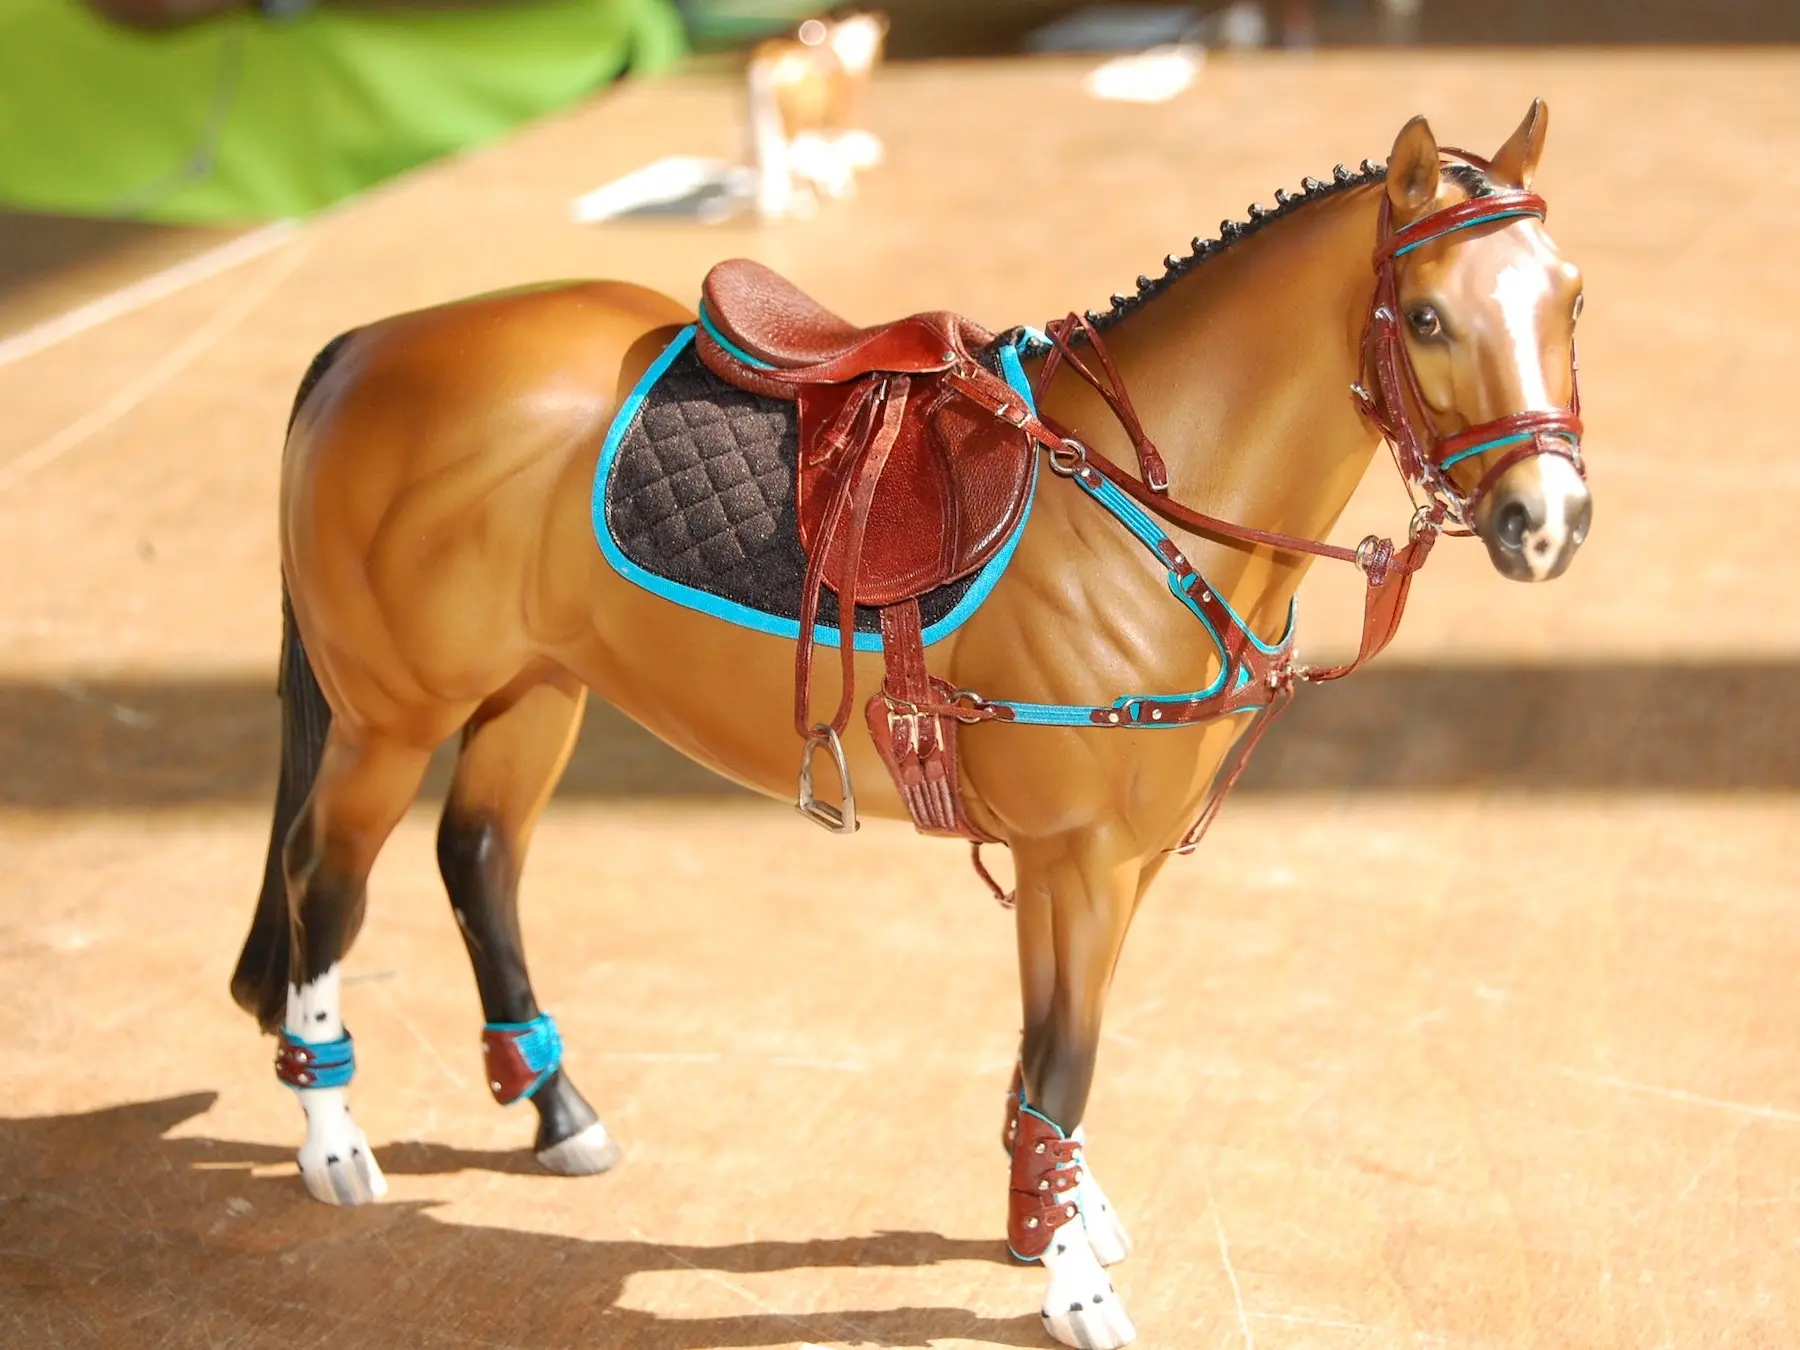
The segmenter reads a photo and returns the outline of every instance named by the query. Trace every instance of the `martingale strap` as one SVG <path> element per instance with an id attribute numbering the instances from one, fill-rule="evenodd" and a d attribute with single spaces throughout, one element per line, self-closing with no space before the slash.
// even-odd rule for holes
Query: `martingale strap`
<path id="1" fill-rule="evenodd" d="M 563 1043 L 554 1019 L 547 1013 L 540 1013 L 535 1019 L 520 1023 L 486 1023 L 483 1030 L 484 1061 L 491 1093 L 501 1105 L 508 1105 L 533 1096 L 561 1065 Z"/>
<path id="2" fill-rule="evenodd" d="M 355 1070 L 353 1039 L 347 1032 L 333 1041 L 309 1042 L 292 1035 L 285 1028 L 278 1033 L 274 1062 L 275 1072 L 279 1081 L 295 1089 L 308 1090 L 347 1087 L 352 1080 Z"/>

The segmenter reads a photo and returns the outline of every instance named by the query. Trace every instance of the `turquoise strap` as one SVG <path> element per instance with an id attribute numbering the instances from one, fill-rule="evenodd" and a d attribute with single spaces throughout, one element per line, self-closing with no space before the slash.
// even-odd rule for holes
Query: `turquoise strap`
<path id="1" fill-rule="evenodd" d="M 1508 208 L 1475 217 L 1434 232 L 1394 250 L 1392 257 L 1398 258 L 1418 248 L 1454 233 L 1501 220 L 1517 218 L 1544 218 L 1541 211 L 1523 208 Z"/>
<path id="2" fill-rule="evenodd" d="M 1466 459 L 1503 447 L 1535 440 L 1539 432 L 1522 432 L 1496 438 L 1462 450 L 1445 458 L 1436 465 L 1439 470 L 1444 470 Z M 1564 440 L 1573 445 L 1579 445 L 1578 439 L 1572 435 L 1561 432 L 1544 433 Z"/>
<path id="3" fill-rule="evenodd" d="M 283 1029 L 279 1034 L 280 1046 L 304 1053 L 304 1061 L 298 1056 L 283 1056 L 279 1047 L 277 1055 L 277 1075 L 285 1084 L 303 1090 L 347 1087 L 352 1080 L 356 1069 L 352 1036 L 347 1033 L 334 1040 L 317 1042 L 307 1041 Z M 282 1065 L 284 1057 L 290 1061 L 284 1072 Z"/>
<path id="4" fill-rule="evenodd" d="M 541 1012 L 538 1017 L 523 1023 L 485 1023 L 484 1031 L 505 1034 L 513 1041 L 527 1067 L 534 1075 L 533 1081 L 519 1096 L 524 1099 L 530 1099 L 560 1066 L 563 1053 L 563 1042 L 553 1016 Z"/>
<path id="5" fill-rule="evenodd" d="M 1119 697 L 1110 706 L 1124 714 L 1121 721 L 1110 725 L 1163 729 L 1194 724 L 1150 719 L 1145 713 L 1154 706 L 1195 702 L 1219 695 L 1230 676 L 1230 657 L 1222 637 L 1184 580 L 1198 577 L 1193 571 L 1178 571 L 1168 564 L 1168 551 L 1179 555 L 1179 548 L 1146 512 L 1102 474 L 1075 474 L 1072 479 L 1095 501 L 1121 522 L 1168 570 L 1169 591 L 1202 622 L 1220 655 L 1221 669 L 1214 681 L 1204 689 L 1169 695 L 1130 694 Z M 1030 725 L 1077 727 L 1095 725 L 1092 716 L 1093 705 L 1052 704 L 983 699 L 985 704 L 1010 710 L 1009 722 Z M 1291 601 L 1287 629 L 1281 642 L 1273 645 L 1263 642 L 1221 594 L 1211 593 L 1246 639 L 1267 654 L 1276 655 L 1292 641 L 1298 601 Z M 1247 668 L 1239 668 L 1236 687 L 1242 688 L 1251 677 Z M 1247 705 L 1232 712 L 1257 711 L 1262 705 Z"/>

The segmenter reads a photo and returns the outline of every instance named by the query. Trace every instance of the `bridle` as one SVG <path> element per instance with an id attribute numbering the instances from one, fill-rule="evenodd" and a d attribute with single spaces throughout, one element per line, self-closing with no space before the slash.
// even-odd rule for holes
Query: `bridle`
<path id="1" fill-rule="evenodd" d="M 1458 533 L 1468 533 L 1479 502 L 1508 470 L 1525 459 L 1548 455 L 1564 458 L 1585 478 L 1580 446 L 1582 434 L 1577 362 L 1572 358 L 1570 403 L 1563 409 L 1518 411 L 1443 438 L 1431 427 L 1428 407 L 1403 336 L 1396 276 L 1398 259 L 1423 246 L 1476 226 L 1517 218 L 1546 218 L 1545 199 L 1529 191 L 1515 190 L 1479 197 L 1433 212 L 1398 230 L 1393 228 L 1391 202 L 1384 192 L 1380 207 L 1377 247 L 1373 256 L 1378 282 L 1361 341 L 1363 380 L 1350 387 L 1358 406 L 1391 445 L 1399 470 L 1413 497 L 1439 505 Z M 1460 462 L 1504 447 L 1506 451 L 1467 493 L 1458 490 L 1448 472 Z M 1440 151 L 1485 172 L 1490 162 L 1466 152 L 1447 148 Z"/>
<path id="2" fill-rule="evenodd" d="M 1371 650 L 1376 592 L 1419 569 L 1438 533 L 1473 534 L 1470 521 L 1478 503 L 1509 468 L 1526 459 L 1549 454 L 1567 460 L 1583 478 L 1577 362 L 1572 357 L 1570 405 L 1560 410 L 1519 410 L 1446 437 L 1437 434 L 1401 329 L 1396 276 L 1398 260 L 1426 244 L 1475 227 L 1517 218 L 1545 219 L 1548 205 L 1537 193 L 1515 190 L 1475 198 L 1432 212 L 1396 231 L 1389 197 L 1382 194 L 1373 259 L 1377 282 L 1361 340 L 1363 377 L 1350 387 L 1354 402 L 1388 442 L 1415 506 L 1406 546 L 1397 549 L 1392 540 L 1370 534 L 1353 549 L 1227 522 L 1171 500 L 1166 463 L 1144 429 L 1099 331 L 1086 316 L 1075 312 L 1045 327 L 1052 347 L 1034 385 L 1039 399 L 1060 364 L 1067 364 L 1102 397 L 1132 441 L 1141 472 L 1134 474 L 1040 418 L 1027 428 L 1048 450 L 1053 470 L 1067 477 L 1091 467 L 1148 508 L 1186 529 L 1246 543 L 1352 563 L 1367 576 L 1370 592 L 1364 647 L 1348 666 L 1295 672 L 1314 681 L 1341 677 L 1363 663 L 1392 637 L 1391 628 Z M 1503 447 L 1506 451 L 1467 494 L 1457 488 L 1448 473 L 1458 463 Z M 1106 374 L 1103 380 L 1078 356 L 1072 341 L 1077 332 L 1085 337 Z M 1477 155 L 1445 147 L 1439 153 L 1488 172 L 1492 164 Z"/>
<path id="3" fill-rule="evenodd" d="M 1405 546 L 1370 534 L 1353 549 L 1225 521 L 1170 499 L 1167 463 L 1145 431 L 1100 332 L 1078 311 L 1044 329 L 1051 347 L 1033 387 L 1037 403 L 1060 365 L 1066 364 L 1098 393 L 1132 441 L 1140 471 L 1135 475 L 1041 416 L 1013 419 L 1046 449 L 1053 473 L 1091 485 L 1103 478 L 1145 507 L 1189 531 L 1259 546 L 1351 563 L 1367 580 L 1362 640 L 1353 660 L 1330 668 L 1295 665 L 1284 651 L 1267 672 L 1269 700 L 1219 778 L 1200 817 L 1173 851 L 1191 853 L 1239 777 L 1267 726 L 1291 700 L 1296 682 L 1319 683 L 1348 675 L 1379 653 L 1397 633 L 1412 580 L 1441 534 L 1474 534 L 1470 523 L 1477 505 L 1506 471 L 1526 459 L 1546 455 L 1564 458 L 1583 476 L 1577 366 L 1572 355 L 1571 402 L 1565 409 L 1518 411 L 1443 437 L 1436 432 L 1401 330 L 1396 275 L 1398 260 L 1424 245 L 1481 225 L 1519 218 L 1545 219 L 1548 206 L 1539 195 L 1517 189 L 1469 199 L 1393 229 L 1390 198 L 1383 192 L 1375 253 L 1376 286 L 1362 336 L 1362 379 L 1350 386 L 1356 405 L 1387 440 L 1415 506 Z M 1499 449 L 1507 450 L 1466 494 L 1456 487 L 1448 471 L 1465 460 Z M 1072 341 L 1079 331 L 1104 370 L 1104 379 L 1082 360 Z M 1488 160 L 1446 147 L 1440 152 L 1487 172 Z M 934 708 L 966 721 L 980 720 L 982 709 Z M 981 862 L 975 844 L 975 866 L 997 896 L 1002 893 Z"/>

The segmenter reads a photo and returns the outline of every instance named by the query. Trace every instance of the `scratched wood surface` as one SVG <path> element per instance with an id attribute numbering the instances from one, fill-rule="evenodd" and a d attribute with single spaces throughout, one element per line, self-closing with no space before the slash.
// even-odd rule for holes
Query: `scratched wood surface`
<path id="1" fill-rule="evenodd" d="M 1213 60 L 1194 89 L 1161 108 L 1086 104 L 1077 63 L 942 64 L 890 70 L 870 103 L 890 160 L 845 210 L 786 228 L 568 224 L 567 199 L 659 153 L 731 153 L 733 90 L 705 79 L 639 86 L 323 217 L 262 257 L 0 370 L 0 1026 L 0 1343 L 10 1347 L 562 1347 L 1039 1346 L 1039 1275 L 1004 1260 L 1000 1099 L 1017 1028 L 1010 933 L 950 846 L 877 825 L 847 844 L 722 786 L 597 709 L 526 874 L 526 925 L 539 991 L 563 1023 L 573 1070 L 626 1148 L 624 1168 L 583 1182 L 533 1172 L 528 1117 L 492 1106 L 480 1084 L 474 986 L 433 870 L 429 806 L 407 819 L 381 860 L 345 1003 L 362 1054 L 356 1105 L 393 1185 L 386 1204 L 352 1213 L 310 1203 L 292 1172 L 299 1116 L 224 988 L 260 873 L 273 771 L 277 441 L 296 378 L 325 338 L 367 317 L 488 287 L 563 275 L 621 275 L 688 296 L 717 257 L 757 255 L 857 319 L 947 304 L 997 326 L 1095 303 L 1276 187 L 1386 149 L 1405 116 L 1426 110 L 1443 140 L 1491 150 L 1540 92 L 1554 117 L 1543 182 L 1557 237 L 1590 275 L 1582 353 L 1597 511 L 1594 535 L 1570 576 L 1546 588 L 1502 583 L 1471 544 L 1440 549 L 1394 652 L 1365 677 L 1306 697 L 1200 855 L 1167 871 L 1121 963 L 1090 1121 L 1091 1158 L 1139 1243 L 1117 1277 L 1148 1347 L 1787 1347 L 1800 1336 L 1799 960 L 1800 632 L 1791 405 L 1800 268 L 1786 241 L 1800 178 L 1800 55 L 1784 52 L 1326 54 Z M 1303 600 L 1305 645 L 1324 654 L 1351 638 L 1353 586 L 1321 574 Z M 1401 495 L 1378 466 L 1340 533 L 1398 526 Z"/>

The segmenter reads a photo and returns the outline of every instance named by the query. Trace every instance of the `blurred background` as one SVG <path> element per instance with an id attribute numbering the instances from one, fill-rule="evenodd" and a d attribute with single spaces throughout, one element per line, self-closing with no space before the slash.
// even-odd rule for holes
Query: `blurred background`
<path id="1" fill-rule="evenodd" d="M 739 75 L 747 48 L 829 8 L 802 0 L 0 0 L 0 333 L 20 328 L 75 301 L 234 237 L 250 221 L 306 216 L 418 166 L 504 135 L 509 129 L 596 96 L 616 82 L 682 71 Z M 1077 0 L 892 0 L 886 59 L 913 62 L 1155 47 L 1183 43 L 1295 52 L 1392 46 L 1727 46 L 1800 41 L 1800 6 L 1779 0 L 1229 0 L 1198 5 L 1159 0 L 1097 5 Z"/>

